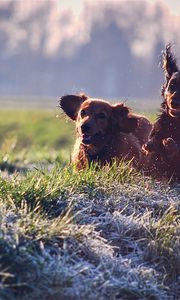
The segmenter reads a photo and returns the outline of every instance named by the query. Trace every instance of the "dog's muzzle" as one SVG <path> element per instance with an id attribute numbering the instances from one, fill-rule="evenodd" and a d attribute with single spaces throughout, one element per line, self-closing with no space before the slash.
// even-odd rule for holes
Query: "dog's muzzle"
<path id="1" fill-rule="evenodd" d="M 105 135 L 104 135 L 100 132 L 97 133 L 93 135 L 87 134 L 81 134 L 80 136 L 82 140 L 82 143 L 86 145 L 91 144 L 93 145 L 94 144 L 98 143 L 100 141 L 101 143 L 103 139 L 104 140 L 105 139 Z"/>

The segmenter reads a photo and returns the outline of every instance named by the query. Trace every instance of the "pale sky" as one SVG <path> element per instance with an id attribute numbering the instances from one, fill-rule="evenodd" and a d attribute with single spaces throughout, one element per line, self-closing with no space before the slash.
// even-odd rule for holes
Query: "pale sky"
<path id="1" fill-rule="evenodd" d="M 84 4 L 87 1 L 85 0 L 57 0 L 58 4 L 58 6 L 62 9 L 72 9 L 76 14 L 80 13 L 83 8 Z M 140 1 L 146 1 L 150 3 L 161 2 L 167 5 L 173 14 L 178 15 L 180 14 L 180 0 L 139 0 L 139 2 Z M 93 0 L 89 0 L 89 2 L 106 2 L 104 1 L 111 2 L 109 1 L 113 2 L 130 1 L 128 0 Z M 133 1 L 138 1 L 136 0 Z M 131 1 L 133 0 L 129 0 Z"/>
<path id="2" fill-rule="evenodd" d="M 64 9 L 71 9 L 76 13 L 80 13 L 82 11 L 84 4 L 85 1 L 83 0 L 57 0 L 59 8 Z"/>
<path id="3" fill-rule="evenodd" d="M 161 2 L 167 5 L 173 14 L 179 15 L 180 13 L 180 0 L 161 0 Z M 158 2 L 158 0 L 148 0 L 150 1 L 146 1 L 149 2 Z"/>

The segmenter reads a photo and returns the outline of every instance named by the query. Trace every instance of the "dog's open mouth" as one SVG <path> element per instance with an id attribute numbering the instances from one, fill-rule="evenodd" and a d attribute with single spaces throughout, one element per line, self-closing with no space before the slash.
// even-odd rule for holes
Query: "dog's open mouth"
<path id="1" fill-rule="evenodd" d="M 98 141 L 103 139 L 104 137 L 104 135 L 100 132 L 97 133 L 93 135 L 85 134 L 83 134 L 81 135 L 82 143 L 87 145 L 89 144 L 93 144 L 98 142 Z"/>

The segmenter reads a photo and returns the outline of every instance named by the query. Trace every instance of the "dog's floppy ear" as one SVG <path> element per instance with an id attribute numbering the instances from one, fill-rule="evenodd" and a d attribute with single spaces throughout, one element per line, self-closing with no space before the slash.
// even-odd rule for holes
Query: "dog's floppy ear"
<path id="1" fill-rule="evenodd" d="M 166 47 L 165 51 L 162 54 L 162 68 L 164 72 L 165 77 L 167 81 L 169 80 L 174 72 L 178 72 L 179 71 L 176 60 L 171 50 L 171 44 L 169 43 Z"/>
<path id="2" fill-rule="evenodd" d="M 65 112 L 67 116 L 73 120 L 76 120 L 78 112 L 82 103 L 89 98 L 84 94 L 80 94 L 78 95 L 66 95 L 61 97 L 59 103 L 60 108 Z"/>
<path id="3" fill-rule="evenodd" d="M 113 115 L 115 119 L 116 123 L 117 129 L 123 132 L 128 133 L 132 132 L 137 128 L 138 124 L 138 120 L 135 116 L 131 116 L 129 113 L 129 108 L 123 105 L 125 104 L 121 103 L 113 106 Z"/>

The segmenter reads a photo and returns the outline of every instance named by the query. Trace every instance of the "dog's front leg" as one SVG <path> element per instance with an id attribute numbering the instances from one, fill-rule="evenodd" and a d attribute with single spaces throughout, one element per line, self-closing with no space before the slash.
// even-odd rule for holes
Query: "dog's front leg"
<path id="1" fill-rule="evenodd" d="M 169 137 L 170 138 L 166 138 L 162 140 L 163 145 L 167 154 L 169 157 L 173 157 L 173 158 L 179 155 L 180 153 L 180 145 L 177 145 L 174 140 L 175 139 L 173 139 Z"/>
<path id="2" fill-rule="evenodd" d="M 161 146 L 160 142 L 158 139 L 157 142 L 155 138 L 151 138 L 153 139 L 149 139 L 149 141 L 145 144 L 142 146 L 142 150 L 145 155 L 148 155 L 149 153 L 156 152 Z"/>

